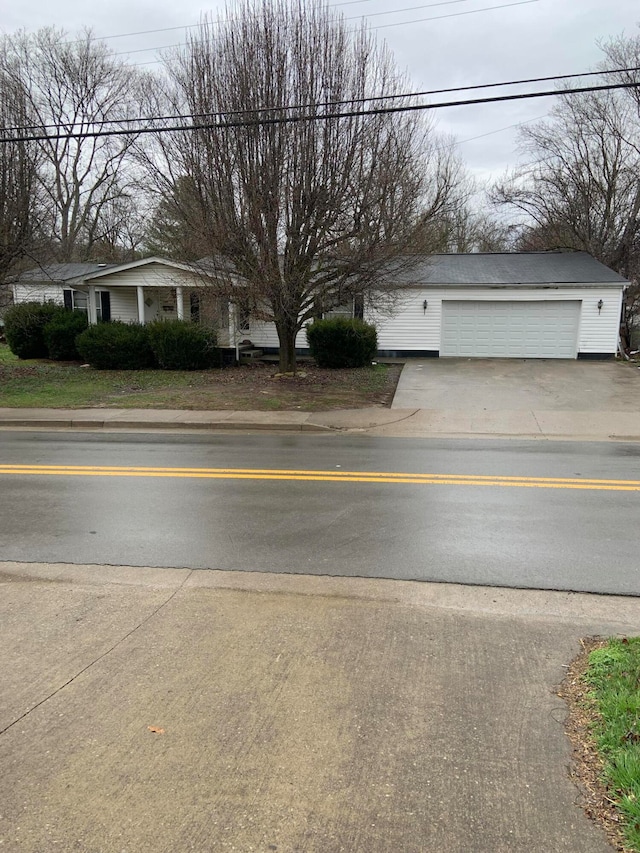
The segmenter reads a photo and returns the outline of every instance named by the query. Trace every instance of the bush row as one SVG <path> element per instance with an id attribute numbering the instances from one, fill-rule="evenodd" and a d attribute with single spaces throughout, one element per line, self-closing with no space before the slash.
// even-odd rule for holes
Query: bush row
<path id="1" fill-rule="evenodd" d="M 22 303 L 9 308 L 5 314 L 5 334 L 11 351 L 21 359 L 46 358 L 57 360 L 83 360 L 98 369 L 132 370 L 158 367 L 168 370 L 196 370 L 219 366 L 220 359 L 215 330 L 186 321 L 158 321 L 144 326 L 116 321 L 89 326 L 85 313 L 71 311 L 51 303 Z"/>
<path id="2" fill-rule="evenodd" d="M 90 326 L 77 338 L 77 346 L 82 359 L 97 369 L 109 369 L 132 370 L 159 367 L 166 370 L 200 370 L 220 366 L 220 356 L 214 329 L 182 320 L 159 321 L 146 325 L 130 324 L 117 321 Z"/>
<path id="3" fill-rule="evenodd" d="M 220 355 L 214 329 L 182 320 L 158 321 L 147 325 L 131 324 L 115 321 L 88 326 L 85 314 L 68 310 L 50 303 L 22 303 L 9 308 L 5 314 L 5 330 L 7 341 L 13 353 L 22 359 L 47 357 L 57 360 L 83 360 L 98 369 L 132 370 L 159 367 L 166 370 L 199 370 L 220 366 Z M 307 327 L 307 338 L 311 353 L 319 367 L 336 368 L 360 367 L 371 363 L 377 353 L 377 335 L 374 327 L 358 319 L 334 318 L 315 322 Z"/>

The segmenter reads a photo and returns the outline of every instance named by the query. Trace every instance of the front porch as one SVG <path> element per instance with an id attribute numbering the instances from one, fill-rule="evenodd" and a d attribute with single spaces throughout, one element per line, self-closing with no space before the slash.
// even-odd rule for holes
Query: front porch
<path id="1" fill-rule="evenodd" d="M 203 288 L 192 288 L 180 286 L 163 286 L 156 283 L 152 285 L 118 286 L 109 283 L 108 287 L 96 284 L 75 285 L 66 292 L 65 304 L 76 310 L 85 310 L 90 324 L 111 320 L 144 325 L 159 320 L 184 320 L 204 323 L 216 329 L 220 346 L 233 346 L 239 335 L 237 313 L 228 302 Z"/>

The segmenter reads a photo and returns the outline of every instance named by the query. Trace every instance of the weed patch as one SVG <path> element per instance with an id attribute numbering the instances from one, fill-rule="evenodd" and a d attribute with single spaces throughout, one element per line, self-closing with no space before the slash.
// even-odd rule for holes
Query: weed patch
<path id="1" fill-rule="evenodd" d="M 603 825 L 615 849 L 624 853 L 640 853 L 640 637 L 585 641 L 583 653 L 573 662 L 559 693 L 569 704 L 567 733 L 574 747 L 574 775 L 582 793 L 583 805 L 587 814 Z"/>

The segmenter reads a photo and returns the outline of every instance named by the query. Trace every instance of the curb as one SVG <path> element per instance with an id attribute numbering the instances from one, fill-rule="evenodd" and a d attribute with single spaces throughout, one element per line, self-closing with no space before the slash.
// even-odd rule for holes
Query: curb
<path id="1" fill-rule="evenodd" d="M 121 420 L 78 420 L 61 418 L 57 419 L 22 419 L 0 419 L 0 429 L 20 428 L 55 429 L 86 429 L 95 430 L 106 429 L 151 430 L 202 431 L 206 430 L 247 431 L 314 432 L 333 432 L 338 428 L 310 423 L 291 424 L 230 421 L 209 422 L 155 421 L 148 422 Z"/>

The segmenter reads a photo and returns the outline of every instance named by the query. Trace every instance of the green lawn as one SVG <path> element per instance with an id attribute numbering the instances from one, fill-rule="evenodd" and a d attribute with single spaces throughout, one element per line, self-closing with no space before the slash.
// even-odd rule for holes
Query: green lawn
<path id="1" fill-rule="evenodd" d="M 603 763 L 602 780 L 608 790 L 608 796 L 620 813 L 623 834 L 629 849 L 640 853 L 640 637 L 625 639 L 612 639 L 590 653 L 584 680 L 589 689 L 592 716 L 591 731 Z"/>
<path id="2" fill-rule="evenodd" d="M 188 409 L 197 410 L 292 410 L 315 411 L 390 405 L 400 372 L 400 365 L 380 365 L 351 370 L 321 370 L 312 366 L 302 366 L 298 375 L 291 377 L 276 377 L 277 367 L 272 365 L 254 365 L 207 371 L 99 371 L 73 363 L 59 363 L 43 360 L 18 360 L 5 345 L 0 345 L 0 407 L 51 408 L 87 408 L 91 407 Z"/>

